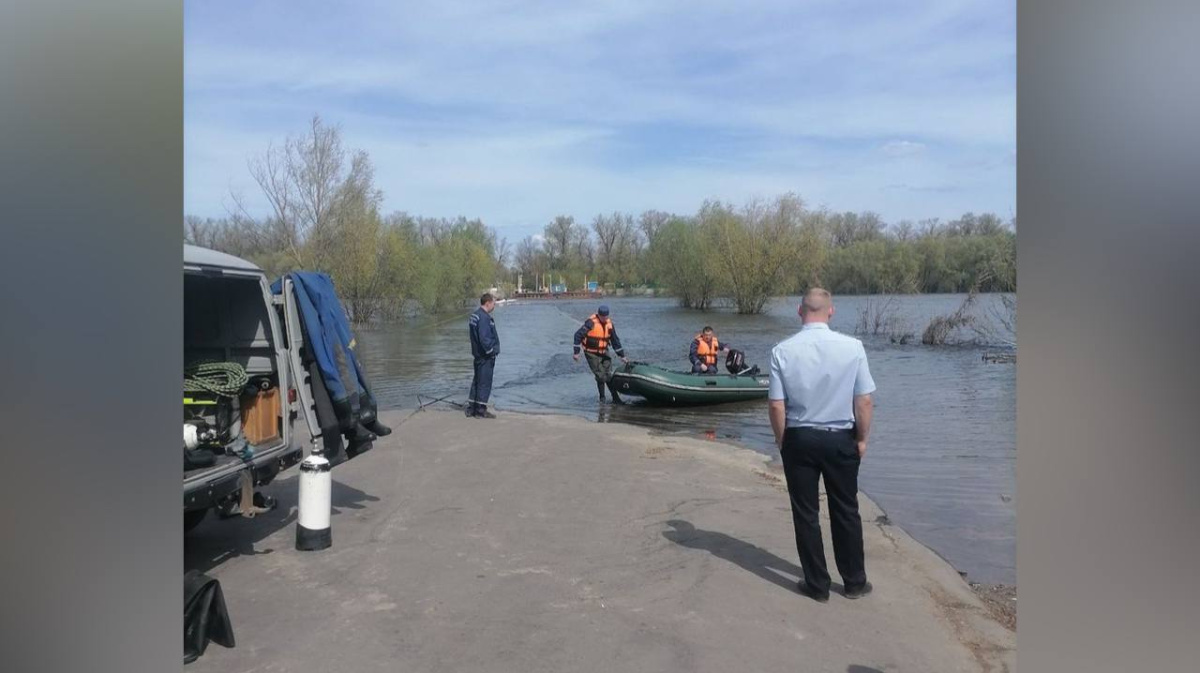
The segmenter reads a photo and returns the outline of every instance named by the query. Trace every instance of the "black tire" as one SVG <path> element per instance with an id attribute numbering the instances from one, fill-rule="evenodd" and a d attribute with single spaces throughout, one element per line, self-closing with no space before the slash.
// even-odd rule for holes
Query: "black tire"
<path id="1" fill-rule="evenodd" d="M 184 533 L 189 532 L 198 526 L 204 519 L 208 511 L 207 509 L 202 509 L 200 510 L 186 511 L 183 516 L 184 528 Z"/>

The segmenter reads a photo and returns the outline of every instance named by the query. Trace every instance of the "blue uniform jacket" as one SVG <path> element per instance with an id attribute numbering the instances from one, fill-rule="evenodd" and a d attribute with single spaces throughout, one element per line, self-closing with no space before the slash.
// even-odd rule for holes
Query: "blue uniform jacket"
<path id="1" fill-rule="evenodd" d="M 698 339 L 693 339 L 691 343 L 689 357 L 690 362 L 694 365 L 701 364 L 698 352 Z M 718 345 L 720 349 L 730 349 L 731 347 L 729 344 L 722 342 Z M 718 360 L 717 364 L 719 365 L 719 355 Z"/>
<path id="2" fill-rule="evenodd" d="M 581 345 L 588 332 L 594 327 L 593 321 L 588 317 L 574 335 L 574 353 L 579 354 Z M 609 344 L 619 357 L 624 357 L 624 351 L 614 326 L 609 332 L 610 338 Z"/>
<path id="3" fill-rule="evenodd" d="M 500 354 L 500 342 L 493 317 L 481 307 L 469 316 L 469 333 L 473 358 L 479 359 L 494 358 Z"/>

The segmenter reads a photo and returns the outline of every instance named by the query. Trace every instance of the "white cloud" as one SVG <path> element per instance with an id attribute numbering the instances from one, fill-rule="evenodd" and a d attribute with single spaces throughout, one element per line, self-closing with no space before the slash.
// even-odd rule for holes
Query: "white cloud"
<path id="1" fill-rule="evenodd" d="M 897 157 L 904 157 L 918 155 L 924 153 L 927 148 L 924 144 L 917 142 L 905 140 L 893 140 L 886 143 L 881 147 L 881 151 L 888 156 Z"/>

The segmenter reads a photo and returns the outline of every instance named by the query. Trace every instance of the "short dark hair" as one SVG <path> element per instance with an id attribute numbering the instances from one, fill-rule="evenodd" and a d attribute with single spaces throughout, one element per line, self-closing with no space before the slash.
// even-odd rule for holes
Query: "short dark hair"
<path id="1" fill-rule="evenodd" d="M 485 293 L 481 295 L 479 302 L 481 306 L 487 304 L 487 303 L 495 300 L 495 297 L 490 293 Z"/>
<path id="2" fill-rule="evenodd" d="M 702 333 L 706 333 L 714 331 L 712 330 L 714 329 L 710 326 L 706 326 L 702 329 Z"/>

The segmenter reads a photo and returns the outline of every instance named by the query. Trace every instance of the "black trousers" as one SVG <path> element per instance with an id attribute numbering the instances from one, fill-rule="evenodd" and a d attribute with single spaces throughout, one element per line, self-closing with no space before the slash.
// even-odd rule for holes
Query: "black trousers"
<path id="1" fill-rule="evenodd" d="M 482 413 L 486 411 L 491 392 L 495 359 L 496 358 L 474 358 L 474 373 L 468 399 L 469 410 L 475 413 Z"/>
<path id="2" fill-rule="evenodd" d="M 829 431 L 806 428 L 788 428 L 784 435 L 781 452 L 791 504 L 797 546 L 805 581 L 815 592 L 824 593 L 829 591 L 830 583 L 819 521 L 819 495 L 818 480 L 823 476 L 830 513 L 832 541 L 837 568 L 847 590 L 854 591 L 864 586 L 867 580 L 865 570 L 862 527 L 857 500 L 860 459 L 857 452 L 857 442 L 854 430 Z"/>

